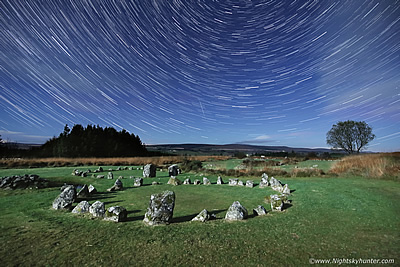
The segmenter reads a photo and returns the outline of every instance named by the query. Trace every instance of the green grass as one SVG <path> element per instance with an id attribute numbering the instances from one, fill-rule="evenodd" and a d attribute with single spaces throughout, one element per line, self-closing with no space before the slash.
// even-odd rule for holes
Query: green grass
<path id="1" fill-rule="evenodd" d="M 303 161 L 296 163 L 298 164 L 291 164 L 280 166 L 278 167 L 286 171 L 290 171 L 295 168 L 296 165 L 299 168 L 309 168 L 314 167 L 314 168 L 323 170 L 325 172 L 329 171 L 329 170 L 336 161 L 318 160 L 305 160 L 307 161 Z"/>
<path id="2" fill-rule="evenodd" d="M 134 188 L 132 179 L 123 179 L 125 190 L 120 192 L 104 192 L 108 187 L 112 186 L 115 180 L 75 177 L 70 174 L 74 168 L 40 168 L 36 169 L 0 169 L 0 176 L 29 173 L 39 174 L 42 178 L 79 184 L 94 184 L 102 192 L 88 202 L 93 203 L 96 199 L 105 202 L 107 207 L 114 205 L 124 206 L 128 211 L 128 221 L 123 223 L 113 223 L 51 209 L 51 204 L 59 193 L 59 187 L 35 190 L 0 191 L 0 254 L 3 266 L 20 265 L 81 266 L 230 266 L 309 266 L 309 258 L 323 259 L 340 258 L 375 259 L 394 258 L 398 264 L 400 260 L 400 182 L 359 178 L 280 178 L 294 191 L 291 197 L 292 205 L 281 213 L 271 213 L 263 217 L 254 217 L 238 222 L 226 222 L 222 219 L 232 202 L 238 200 L 248 209 L 250 216 L 254 207 L 260 204 L 271 210 L 263 201 L 264 196 L 274 193 L 271 189 L 236 187 L 225 185 L 196 186 L 192 185 L 171 186 L 166 184 L 168 178 L 166 172 L 157 172 L 157 178 L 146 178 L 144 187 Z M 143 225 L 142 221 L 151 194 L 172 189 L 176 194 L 176 203 L 173 222 L 167 226 L 150 227 Z M 204 208 L 216 213 L 217 220 L 202 223 L 189 221 Z M 141 176 L 141 170 L 128 171 L 114 171 L 114 176 Z M 177 177 L 183 181 L 185 177 L 201 179 L 203 175 L 183 174 Z M 161 185 L 151 186 L 151 181 L 161 181 Z M 215 184 L 217 176 L 206 176 Z M 79 167 L 82 171 L 88 167 Z M 229 177 L 223 177 L 225 183 Z"/>

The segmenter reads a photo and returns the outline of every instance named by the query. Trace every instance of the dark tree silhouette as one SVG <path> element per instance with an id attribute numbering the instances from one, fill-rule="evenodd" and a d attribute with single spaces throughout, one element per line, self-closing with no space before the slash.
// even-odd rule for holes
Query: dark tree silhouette
<path id="1" fill-rule="evenodd" d="M 40 151 L 41 156 L 52 157 L 116 157 L 139 156 L 147 156 L 147 151 L 139 137 L 124 130 L 118 132 L 114 128 L 108 127 L 104 128 L 97 126 L 89 125 L 85 128 L 81 125 L 77 124 L 71 129 L 66 125 L 63 132 L 58 137 L 54 137 L 46 142 L 41 148 Z"/>
<path id="2" fill-rule="evenodd" d="M 334 124 L 327 134 L 327 144 L 332 146 L 334 148 L 339 148 L 345 150 L 348 154 L 359 153 L 363 149 L 365 149 L 366 145 L 376 137 L 372 132 L 372 128 L 364 121 L 357 122 L 348 120 L 349 121 L 339 122 Z"/>

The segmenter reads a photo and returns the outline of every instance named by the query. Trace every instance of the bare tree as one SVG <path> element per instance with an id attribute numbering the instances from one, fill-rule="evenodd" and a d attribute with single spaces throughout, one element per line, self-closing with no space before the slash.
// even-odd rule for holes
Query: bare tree
<path id="1" fill-rule="evenodd" d="M 367 144 L 375 138 L 375 136 L 372 132 L 372 128 L 364 121 L 357 122 L 348 120 L 349 121 L 339 122 L 334 124 L 327 134 L 327 144 L 332 146 L 334 148 L 340 148 L 344 150 L 349 154 L 358 153 L 365 148 Z"/>

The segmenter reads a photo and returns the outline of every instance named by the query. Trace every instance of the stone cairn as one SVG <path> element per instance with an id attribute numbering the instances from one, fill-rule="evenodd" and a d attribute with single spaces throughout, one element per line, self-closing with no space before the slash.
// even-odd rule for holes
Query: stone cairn
<path id="1" fill-rule="evenodd" d="M 48 180 L 41 178 L 37 175 L 33 174 L 34 175 L 31 175 L 26 174 L 22 176 L 16 175 L 12 176 L 8 176 L 0 178 L 0 188 L 12 190 L 16 189 L 37 188 L 35 189 L 43 188 L 47 187 L 49 182 Z"/>

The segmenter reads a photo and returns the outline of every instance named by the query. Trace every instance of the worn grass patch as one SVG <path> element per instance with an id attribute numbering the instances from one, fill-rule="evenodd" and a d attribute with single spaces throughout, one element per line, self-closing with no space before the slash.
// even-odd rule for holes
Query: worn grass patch
<path id="1" fill-rule="evenodd" d="M 134 188 L 132 179 L 123 179 L 125 190 L 120 192 L 104 192 L 115 180 L 75 177 L 71 175 L 73 168 L 39 168 L 34 170 L 26 169 L 0 170 L 0 176 L 14 174 L 37 173 L 43 178 L 77 184 L 93 184 L 102 192 L 88 202 L 93 203 L 96 199 L 105 202 L 107 207 L 118 204 L 128 209 L 128 222 L 115 223 L 89 218 L 51 209 L 52 202 L 59 193 L 59 187 L 35 190 L 0 191 L 1 214 L 0 219 L 0 254 L 3 266 L 24 265 L 78 266 L 84 265 L 95 266 L 262 266 L 270 265 L 287 266 L 303 266 L 309 264 L 309 258 L 323 259 L 340 258 L 392 258 L 399 262 L 400 240 L 400 184 L 395 181 L 365 179 L 360 177 L 336 178 L 280 178 L 293 189 L 292 206 L 281 213 L 271 213 L 262 217 L 254 217 L 238 222 L 227 222 L 223 221 L 226 211 L 233 201 L 238 200 L 248 209 L 250 216 L 252 208 L 260 204 L 271 210 L 263 201 L 265 196 L 274 192 L 270 189 L 235 187 L 215 184 L 216 176 L 207 176 L 213 184 L 209 186 L 199 185 L 170 186 L 166 184 L 168 178 L 166 172 L 157 172 L 157 178 L 146 178 L 144 187 Z M 160 192 L 167 189 L 176 192 L 176 203 L 173 220 L 169 226 L 146 227 L 142 222 L 151 194 Z M 205 223 L 189 221 L 204 208 L 216 213 L 218 219 Z M 114 176 L 141 176 L 141 170 L 114 172 Z M 191 180 L 203 178 L 194 174 L 179 175 L 180 180 L 190 176 Z M 161 185 L 151 186 L 151 181 L 160 181 Z M 222 177 L 226 182 L 229 177 Z"/>

